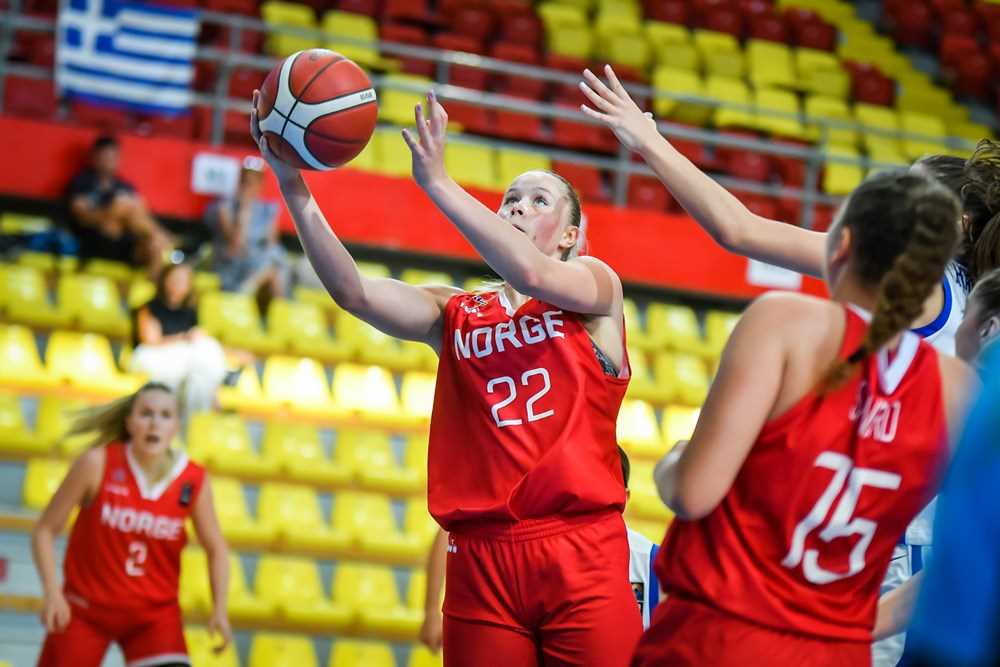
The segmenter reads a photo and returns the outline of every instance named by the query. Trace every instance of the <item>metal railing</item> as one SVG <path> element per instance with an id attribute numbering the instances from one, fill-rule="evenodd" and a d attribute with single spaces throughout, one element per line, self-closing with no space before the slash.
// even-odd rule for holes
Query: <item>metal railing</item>
<path id="1" fill-rule="evenodd" d="M 197 49 L 196 61 L 212 63 L 218 67 L 213 93 L 194 92 L 192 104 L 212 109 L 211 143 L 222 144 L 226 111 L 248 112 L 248 100 L 230 98 L 228 92 L 231 78 L 236 68 L 259 70 L 262 78 L 280 59 L 241 51 L 244 33 L 278 33 L 308 39 L 320 44 L 332 43 L 369 49 L 383 58 L 401 57 L 424 60 L 434 64 L 436 82 L 431 83 L 440 99 L 530 115 L 546 119 L 559 119 L 588 124 L 600 124 L 576 110 L 552 104 L 451 85 L 452 67 L 459 66 L 476 68 L 490 73 L 529 78 L 553 84 L 574 85 L 581 79 L 578 75 L 552 69 L 510 62 L 473 54 L 330 33 L 317 29 L 269 25 L 258 19 L 209 11 L 200 12 L 202 24 L 223 27 L 228 31 L 228 49 L 205 45 Z M 805 165 L 803 187 L 790 187 L 719 175 L 715 179 L 726 187 L 737 191 L 797 200 L 802 203 L 799 225 L 812 228 L 814 204 L 834 205 L 840 199 L 826 194 L 819 189 L 819 179 L 824 163 L 850 164 L 865 169 L 899 167 L 861 157 L 827 154 L 820 147 L 832 131 L 845 130 L 896 139 L 941 144 L 941 137 L 878 129 L 843 120 L 772 110 L 699 96 L 684 95 L 636 84 L 625 84 L 631 95 L 652 101 L 664 99 L 714 110 L 727 109 L 762 117 L 796 121 L 803 127 L 817 128 L 817 145 L 808 147 L 700 129 L 662 120 L 657 122 L 658 129 L 666 138 L 694 141 L 709 147 L 742 149 L 801 161 Z M 626 203 L 629 177 L 634 174 L 653 175 L 649 166 L 633 160 L 624 146 L 612 157 L 567 149 L 463 134 L 452 137 L 453 141 L 539 153 L 551 159 L 603 169 L 612 174 L 612 201 L 620 206 Z M 54 32 L 55 21 L 19 13 L 20 0 L 11 0 L 10 10 L 0 13 L 0 109 L 4 109 L 3 84 L 5 76 L 51 79 L 54 73 L 48 68 L 9 61 L 9 55 L 16 30 Z M 427 88 L 378 73 L 370 74 L 374 85 L 380 89 L 424 93 Z M 975 145 L 961 137 L 946 137 L 944 145 L 953 150 L 971 150 Z"/>

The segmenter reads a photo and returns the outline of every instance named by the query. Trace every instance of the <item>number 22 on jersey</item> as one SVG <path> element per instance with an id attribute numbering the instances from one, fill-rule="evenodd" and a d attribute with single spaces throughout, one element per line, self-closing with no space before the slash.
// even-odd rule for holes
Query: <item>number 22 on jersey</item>
<path id="1" fill-rule="evenodd" d="M 553 409 L 544 410 L 536 406 L 539 400 L 551 390 L 551 380 L 546 368 L 536 368 L 525 371 L 520 377 L 520 386 L 529 390 L 540 385 L 539 389 L 528 398 L 525 405 L 525 417 L 529 423 L 550 417 L 555 413 Z M 518 385 L 512 376 L 503 376 L 487 381 L 486 390 L 488 394 L 500 394 L 507 393 L 505 397 L 490 406 L 493 418 L 499 428 L 522 425 L 525 421 L 520 417 L 510 417 L 504 418 L 499 412 L 516 400 L 518 393 Z"/>
<path id="2" fill-rule="evenodd" d="M 821 585 L 831 583 L 860 573 L 865 568 L 865 554 L 875 534 L 877 523 L 869 519 L 853 516 L 862 490 L 865 486 L 889 490 L 898 490 L 901 482 L 901 475 L 869 468 L 855 467 L 852 459 L 840 453 L 825 451 L 817 457 L 814 466 L 829 469 L 835 472 L 826 488 L 807 516 L 796 525 L 789 550 L 782 562 L 783 566 L 794 569 L 801 565 L 806 579 L 812 583 Z M 839 494 L 840 500 L 818 537 L 826 543 L 840 537 L 861 536 L 849 554 L 848 570 L 842 572 L 834 572 L 824 569 L 819 563 L 819 549 L 805 549 L 806 537 L 823 523 Z"/>

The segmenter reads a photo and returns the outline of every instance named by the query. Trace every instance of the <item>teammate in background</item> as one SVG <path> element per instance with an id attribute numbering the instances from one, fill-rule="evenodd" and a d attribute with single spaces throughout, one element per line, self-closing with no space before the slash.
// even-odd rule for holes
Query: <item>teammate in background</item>
<path id="1" fill-rule="evenodd" d="M 177 595 L 181 552 L 187 541 L 185 519 L 191 517 L 200 543 L 207 553 L 214 607 L 208 628 L 222 637 L 219 652 L 232 640 L 226 611 L 229 571 L 227 548 L 220 531 L 207 478 L 202 467 L 190 461 L 182 451 L 169 448 L 179 426 L 178 402 L 167 386 L 149 382 L 132 395 L 88 412 L 76 422 L 70 434 L 96 432 L 95 444 L 74 463 L 35 526 L 32 539 L 34 561 L 45 591 L 41 619 L 48 633 L 38 662 L 39 667 L 99 667 L 112 640 L 120 645 L 127 663 L 144 667 L 173 667 L 189 665 Z M 74 508 L 79 508 L 65 554 L 63 587 L 58 583 L 54 542 Z"/>
<path id="2" fill-rule="evenodd" d="M 419 635 L 420 641 L 435 653 L 441 649 L 443 634 L 440 595 L 444 585 L 448 539 L 447 533 L 440 529 L 433 542 L 426 566 L 426 582 L 424 620 Z M 629 580 L 641 612 L 644 628 L 648 628 L 652 612 L 659 600 L 659 585 L 652 567 L 659 547 L 643 535 L 627 527 L 630 556 L 629 567 Z M 618 447 L 627 499 L 629 495 L 630 463 L 626 452 Z"/>
<path id="3" fill-rule="evenodd" d="M 506 190 L 499 211 L 493 212 L 460 187 L 444 170 L 444 149 L 447 115 L 432 93 L 428 93 L 429 120 L 419 104 L 415 110 L 416 134 L 404 129 L 415 180 L 504 282 L 494 290 L 469 293 L 450 286 L 411 286 L 396 280 L 364 278 L 327 222 L 297 170 L 277 160 L 266 148 L 253 111 L 250 130 L 275 174 L 306 253 L 333 299 L 343 308 L 391 336 L 428 343 L 440 356 L 430 430 L 428 496 L 430 512 L 449 535 L 443 626 L 445 665 L 598 665 L 616 667 L 627 664 L 643 627 L 628 581 L 628 542 L 621 514 L 626 498 L 614 437 L 617 416 L 630 374 L 624 341 L 622 286 L 614 271 L 598 259 L 580 256 L 580 202 L 568 182 L 553 173 L 538 171 L 523 173 Z"/>
<path id="4" fill-rule="evenodd" d="M 924 175 L 900 173 L 875 176 L 856 189 L 839 213 L 830 234 L 825 273 L 833 300 L 775 291 L 755 301 L 742 316 L 725 349 L 718 372 L 690 442 L 678 445 L 657 465 L 654 474 L 661 497 L 676 513 L 655 566 L 666 595 L 639 647 L 633 665 L 818 665 L 869 665 L 880 580 L 905 526 L 932 497 L 948 454 L 948 427 L 957 430 L 974 376 L 969 366 L 951 356 L 941 355 L 907 328 L 942 275 L 957 242 L 958 201 L 944 186 Z"/>
<path id="5" fill-rule="evenodd" d="M 1000 268 L 988 273 L 978 281 L 969 296 L 965 315 L 956 335 L 956 349 L 959 357 L 978 366 L 982 358 L 982 352 L 1000 336 Z"/>
<path id="6" fill-rule="evenodd" d="M 580 87 L 597 109 L 583 108 L 584 112 L 608 125 L 624 145 L 640 153 L 685 210 L 724 248 L 745 256 L 817 277 L 823 272 L 827 234 L 764 218 L 751 212 L 734 196 L 701 171 L 659 134 L 653 121 L 639 109 L 608 67 L 605 72 L 613 83 L 609 89 L 588 70 Z M 983 139 L 969 161 L 944 154 L 921 159 L 913 169 L 933 175 L 958 196 L 962 203 L 961 242 L 957 258 L 948 265 L 940 285 L 934 287 L 912 323 L 915 332 L 944 353 L 955 354 L 955 337 L 963 316 L 968 292 L 979 276 L 1000 265 L 1000 143 Z M 901 541 L 893 564 L 882 586 L 889 591 L 905 582 L 908 572 L 917 572 L 923 563 L 908 559 L 930 549 L 934 510 L 933 500 L 914 520 Z M 873 647 L 876 667 L 894 666 L 902 652 L 903 636 L 886 639 Z"/>

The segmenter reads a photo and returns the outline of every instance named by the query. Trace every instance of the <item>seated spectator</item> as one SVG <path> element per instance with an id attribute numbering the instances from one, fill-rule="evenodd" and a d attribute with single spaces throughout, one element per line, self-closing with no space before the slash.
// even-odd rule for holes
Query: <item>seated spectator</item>
<path id="1" fill-rule="evenodd" d="M 276 202 L 260 200 L 259 194 L 263 176 L 264 163 L 259 157 L 248 157 L 243 163 L 236 197 L 214 201 L 205 212 L 206 221 L 213 233 L 213 270 L 219 274 L 223 290 L 256 294 L 262 311 L 266 313 L 266 304 L 274 297 L 284 295 L 289 287 L 290 267 L 284 248 L 279 244 L 277 220 L 279 208 Z"/>
<path id="2" fill-rule="evenodd" d="M 217 389 L 226 377 L 227 370 L 224 350 L 216 340 L 197 328 L 197 315 L 193 304 L 193 272 L 190 266 L 183 264 L 167 265 L 160 274 L 155 297 L 136 311 L 133 326 L 135 347 L 131 360 L 130 371 L 147 374 L 151 381 L 160 382 L 179 392 L 187 417 L 199 411 L 212 409 L 215 405 Z"/>
<path id="3" fill-rule="evenodd" d="M 161 267 L 165 256 L 171 247 L 171 238 L 152 217 L 141 198 L 132 185 L 117 175 L 120 161 L 119 145 L 112 136 L 99 136 L 91 149 L 90 164 L 73 178 L 67 189 L 70 229 L 79 242 L 79 255 L 83 262 L 93 258 L 101 258 L 146 267 L 154 277 Z"/>

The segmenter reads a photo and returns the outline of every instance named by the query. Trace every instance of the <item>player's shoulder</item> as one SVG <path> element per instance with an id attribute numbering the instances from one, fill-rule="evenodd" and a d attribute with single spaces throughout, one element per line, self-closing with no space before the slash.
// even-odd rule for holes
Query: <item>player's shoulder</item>
<path id="1" fill-rule="evenodd" d="M 784 334 L 793 338 L 812 332 L 829 331 L 831 327 L 844 321 L 844 309 L 841 304 L 825 299 L 805 294 L 782 291 L 771 291 L 755 299 L 742 315 L 741 322 L 746 326 L 771 328 L 777 334 Z"/>
<path id="2" fill-rule="evenodd" d="M 76 475 L 84 478 L 94 484 L 99 484 L 103 476 L 105 467 L 107 460 L 107 447 L 112 445 L 90 447 L 78 456 L 74 462 L 70 474 Z"/>
<path id="3" fill-rule="evenodd" d="M 620 278 L 615 270 L 605 261 L 593 256 L 587 255 L 573 258 L 567 261 L 601 271 L 605 273 L 614 281 L 620 285 Z"/>

